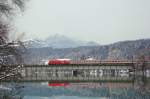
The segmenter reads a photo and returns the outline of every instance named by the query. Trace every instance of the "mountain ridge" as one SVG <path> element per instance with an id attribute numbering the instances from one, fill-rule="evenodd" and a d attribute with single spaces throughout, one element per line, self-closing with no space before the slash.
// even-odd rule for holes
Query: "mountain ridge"
<path id="1" fill-rule="evenodd" d="M 36 48 L 28 48 L 26 53 L 23 56 L 24 59 L 26 64 L 40 64 L 42 63 L 41 60 L 46 60 L 56 58 L 69 58 L 75 60 L 81 60 L 81 59 L 89 57 L 89 56 L 95 58 L 99 60 L 129 60 L 136 59 L 138 56 L 143 55 L 149 59 L 150 61 L 150 39 L 142 39 L 138 40 L 117 42 L 113 44 L 106 45 L 92 46 L 81 46 L 74 48 L 54 48 L 50 47 Z"/>
<path id="2" fill-rule="evenodd" d="M 28 40 L 24 42 L 25 46 L 27 46 L 29 48 L 40 48 L 45 47 L 60 48 L 73 48 L 81 46 L 93 46 L 97 45 L 98 46 L 99 44 L 93 41 L 85 42 L 87 41 L 76 40 L 63 35 L 60 35 L 56 34 L 52 36 L 50 36 L 45 40 L 40 40 L 36 39 Z"/>

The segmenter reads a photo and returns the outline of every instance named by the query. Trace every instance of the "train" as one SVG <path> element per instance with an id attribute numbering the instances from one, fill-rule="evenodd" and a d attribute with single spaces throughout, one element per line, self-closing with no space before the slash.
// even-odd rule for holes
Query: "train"
<path id="1" fill-rule="evenodd" d="M 45 65 L 61 65 L 76 64 L 96 64 L 111 63 L 137 63 L 138 61 L 124 60 L 97 60 L 89 58 L 84 60 L 73 60 L 66 58 L 61 59 L 57 58 L 59 59 L 51 59 L 45 62 Z"/>
<path id="2" fill-rule="evenodd" d="M 88 58 L 89 59 L 78 61 L 80 60 L 77 61 L 66 58 L 62 58 L 64 59 L 51 59 L 45 62 L 45 65 L 61 65 L 66 64 L 64 65 L 71 64 L 83 64 L 91 62 L 89 63 L 95 63 L 96 61 L 97 60 L 93 60 L 91 57 L 90 59 Z"/>
<path id="3" fill-rule="evenodd" d="M 66 64 L 71 64 L 71 59 L 51 59 L 45 62 L 47 63 L 44 64 L 49 65 L 53 65 Z"/>

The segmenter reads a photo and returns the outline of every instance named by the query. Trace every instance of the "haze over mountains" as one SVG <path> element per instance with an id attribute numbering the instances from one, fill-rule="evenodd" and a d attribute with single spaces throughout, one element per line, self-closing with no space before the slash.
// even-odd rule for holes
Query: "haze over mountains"
<path id="1" fill-rule="evenodd" d="M 73 60 L 80 60 L 84 57 L 86 58 L 90 56 L 96 59 L 103 60 L 130 60 L 134 58 L 135 60 L 139 55 L 143 55 L 146 56 L 149 60 L 150 58 L 150 39 L 139 39 L 141 40 L 125 41 L 117 42 L 112 44 L 106 45 L 85 46 L 79 46 L 75 45 L 78 47 L 64 48 L 61 44 L 65 43 L 64 42 L 60 44 L 60 46 L 58 46 L 54 48 L 52 46 L 44 47 L 40 47 L 42 46 L 37 47 L 38 44 L 37 43 L 35 47 L 28 47 L 26 52 L 23 56 L 26 65 L 27 64 L 40 64 L 45 60 L 56 58 L 69 58 Z M 66 43 L 70 41 L 68 40 L 66 40 Z M 58 43 L 54 43 L 57 44 L 59 45 Z M 40 44 L 42 44 L 41 41 Z M 52 38 L 51 39 L 53 42 Z M 82 43 L 77 43 L 80 44 Z M 64 46 L 66 46 L 65 44 Z M 73 45 L 73 42 L 72 43 Z"/>
<path id="2" fill-rule="evenodd" d="M 40 48 L 45 47 L 60 48 L 73 48 L 81 46 L 98 46 L 99 44 L 95 42 L 91 41 L 90 42 L 78 40 L 73 39 L 63 35 L 56 34 L 52 36 L 50 36 L 45 40 L 41 40 L 35 39 L 29 40 L 24 42 L 27 47 L 30 48 Z"/>

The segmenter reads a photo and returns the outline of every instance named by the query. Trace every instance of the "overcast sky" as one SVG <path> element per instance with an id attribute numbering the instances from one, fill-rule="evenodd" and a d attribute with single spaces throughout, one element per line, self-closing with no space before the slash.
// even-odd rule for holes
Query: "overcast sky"
<path id="1" fill-rule="evenodd" d="M 67 35 L 68 37 L 75 38 L 79 40 L 92 41 L 96 41 L 100 43 L 101 44 L 107 44 L 112 43 L 118 41 L 126 40 L 130 40 L 146 38 L 150 38 L 150 0 L 31 0 L 31 1 L 27 3 L 27 7 L 25 12 L 21 15 L 16 18 L 15 22 L 17 29 L 18 33 L 24 32 L 26 33 L 26 37 L 31 38 L 35 37 L 43 39 L 48 37 L 50 35 L 58 34 Z"/>

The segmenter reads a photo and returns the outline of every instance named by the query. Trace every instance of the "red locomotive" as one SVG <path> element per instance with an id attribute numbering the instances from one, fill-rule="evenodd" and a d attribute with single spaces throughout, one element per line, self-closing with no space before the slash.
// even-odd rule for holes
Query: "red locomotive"
<path id="1" fill-rule="evenodd" d="M 48 65 L 53 65 L 66 64 L 71 64 L 70 59 L 52 59 L 48 61 Z"/>

